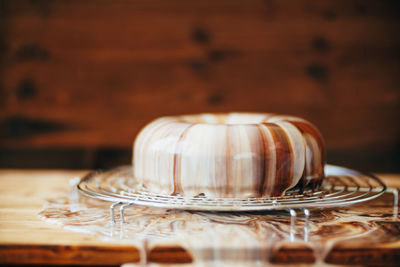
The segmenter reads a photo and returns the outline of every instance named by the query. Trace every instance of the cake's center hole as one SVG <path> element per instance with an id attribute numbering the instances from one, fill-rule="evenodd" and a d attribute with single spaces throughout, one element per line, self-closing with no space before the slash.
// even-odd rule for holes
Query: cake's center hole
<path id="1" fill-rule="evenodd" d="M 266 118 L 266 114 L 252 113 L 226 113 L 210 114 L 204 113 L 206 114 L 191 115 L 183 116 L 183 120 L 188 123 L 196 123 L 217 124 L 257 124 L 262 122 Z"/>

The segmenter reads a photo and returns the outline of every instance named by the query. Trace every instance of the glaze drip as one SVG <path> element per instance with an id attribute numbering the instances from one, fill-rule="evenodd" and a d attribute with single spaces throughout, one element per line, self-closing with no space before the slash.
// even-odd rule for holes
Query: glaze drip
<path id="1" fill-rule="evenodd" d="M 352 264 L 372 264 L 377 263 L 368 258 L 357 257 L 357 250 L 373 252 L 375 247 L 383 248 L 400 241 L 400 231 L 398 217 L 393 218 L 392 195 L 387 194 L 366 204 L 346 208 L 319 210 L 311 210 L 308 229 L 303 216 L 299 213 L 293 230 L 291 226 L 291 217 L 287 211 L 225 213 L 170 210 L 133 206 L 126 210 L 126 223 L 111 224 L 109 213 L 109 203 L 83 197 L 77 202 L 62 198 L 48 201 L 40 216 L 45 221 L 58 224 L 71 231 L 96 235 L 106 240 L 116 240 L 139 247 L 147 256 L 156 248 L 163 248 L 167 251 L 182 248 L 188 252 L 194 263 L 208 266 L 214 264 L 263 264 L 270 262 L 286 263 L 289 258 L 282 255 L 291 255 L 292 262 L 301 263 L 305 260 L 321 264 L 325 262 L 346 264 L 353 260 Z M 353 258 L 347 258 L 343 251 L 352 251 Z M 300 258 L 295 257 L 302 254 Z"/>

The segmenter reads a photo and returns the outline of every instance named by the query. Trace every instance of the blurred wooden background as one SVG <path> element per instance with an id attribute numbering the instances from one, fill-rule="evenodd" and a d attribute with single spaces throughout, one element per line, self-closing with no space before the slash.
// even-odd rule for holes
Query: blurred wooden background
<path id="1" fill-rule="evenodd" d="M 238 1 L 152 0 L 130 1 L 125 0 L 41 1 L 1 0 L 0 5 L 0 167 L 37 168 L 101 168 L 130 163 L 131 144 L 138 130 L 147 122 L 159 116 L 186 113 L 232 111 L 280 112 L 302 116 L 315 123 L 326 137 L 330 162 L 370 171 L 400 171 L 400 1 L 358 1 L 353 0 L 317 1 L 300 0 Z"/>

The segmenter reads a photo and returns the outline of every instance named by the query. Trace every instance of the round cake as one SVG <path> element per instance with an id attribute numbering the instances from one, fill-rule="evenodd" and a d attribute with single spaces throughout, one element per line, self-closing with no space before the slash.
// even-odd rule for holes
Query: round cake
<path id="1" fill-rule="evenodd" d="M 236 197 L 240 198 L 280 196 L 290 189 L 318 188 L 324 176 L 325 150 L 323 138 L 317 129 L 310 122 L 298 117 L 264 113 L 227 113 L 223 114 L 203 114 L 162 117 L 151 122 L 142 129 L 136 138 L 133 150 L 133 163 L 134 175 L 137 182 L 151 192 L 171 195 L 196 196 L 202 193 L 208 197 Z"/>

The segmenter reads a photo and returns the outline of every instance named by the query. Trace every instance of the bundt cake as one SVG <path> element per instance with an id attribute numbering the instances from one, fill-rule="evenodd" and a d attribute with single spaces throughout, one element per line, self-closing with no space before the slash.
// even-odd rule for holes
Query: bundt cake
<path id="1" fill-rule="evenodd" d="M 203 194 L 210 197 L 231 197 L 239 198 L 281 196 L 288 190 L 294 188 L 301 190 L 308 187 L 318 188 L 324 176 L 325 150 L 323 138 L 317 129 L 310 122 L 298 117 L 264 113 L 227 113 L 223 114 L 205 114 L 174 116 L 158 118 L 147 125 L 142 129 L 135 140 L 133 150 L 133 168 L 136 181 L 151 192 L 161 194 L 192 196 Z"/>

